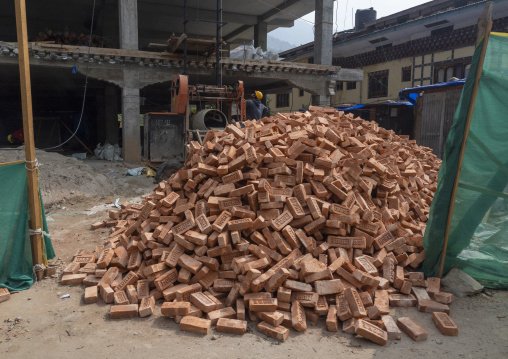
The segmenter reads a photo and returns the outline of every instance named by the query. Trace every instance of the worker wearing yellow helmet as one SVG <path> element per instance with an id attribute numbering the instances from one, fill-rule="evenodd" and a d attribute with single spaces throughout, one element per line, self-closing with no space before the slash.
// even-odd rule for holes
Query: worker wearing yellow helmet
<path id="1" fill-rule="evenodd" d="M 251 95 L 251 99 L 246 101 L 246 116 L 247 120 L 258 120 L 264 117 L 268 114 L 268 108 L 260 102 L 263 97 L 263 95 L 260 91 L 256 91 Z"/>

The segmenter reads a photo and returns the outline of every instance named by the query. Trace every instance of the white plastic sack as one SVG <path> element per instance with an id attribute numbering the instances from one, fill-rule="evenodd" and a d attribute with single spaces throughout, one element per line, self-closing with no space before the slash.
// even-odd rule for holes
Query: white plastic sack
<path id="1" fill-rule="evenodd" d="M 105 143 L 103 147 L 99 144 L 98 144 L 94 151 L 95 156 L 96 156 L 100 159 L 104 159 L 110 161 L 120 161 L 124 160 L 120 157 L 121 153 L 121 149 L 118 145 L 114 145 L 114 146 L 107 143 Z"/>

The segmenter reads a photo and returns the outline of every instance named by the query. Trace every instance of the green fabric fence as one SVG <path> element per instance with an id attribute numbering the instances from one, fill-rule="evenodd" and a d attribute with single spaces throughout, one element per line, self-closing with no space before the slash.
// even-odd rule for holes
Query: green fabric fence
<path id="1" fill-rule="evenodd" d="M 489 288 L 508 288 L 508 94 L 508 34 L 492 33 L 490 37 L 467 142 L 451 225 L 448 245 L 445 258 L 444 275 L 452 268 L 459 268 Z M 451 195 L 457 169 L 461 144 L 470 100 L 483 42 L 477 46 L 470 69 L 445 147 L 445 151 L 439 175 L 437 190 L 431 207 L 424 240 L 426 256 L 423 268 L 427 276 L 437 276 L 441 256 Z"/>
<path id="2" fill-rule="evenodd" d="M 0 287 L 5 287 L 11 290 L 21 290 L 28 289 L 33 283 L 33 266 L 29 230 L 29 214 L 27 180 L 25 161 L 5 164 L 0 164 L 0 263 Z M 44 246 L 46 259 L 51 259 L 55 256 L 50 237 L 44 234 Z M 43 212 L 43 231 L 48 232 L 46 220 Z"/>

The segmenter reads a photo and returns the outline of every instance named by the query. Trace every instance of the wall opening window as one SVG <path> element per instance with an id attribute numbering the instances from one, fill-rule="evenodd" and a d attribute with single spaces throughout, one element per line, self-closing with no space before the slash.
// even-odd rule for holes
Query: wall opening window
<path id="1" fill-rule="evenodd" d="M 445 77 L 446 69 L 444 68 L 440 68 L 437 72 L 437 83 L 440 83 L 445 81 Z"/>
<path id="2" fill-rule="evenodd" d="M 453 77 L 460 79 L 467 77 L 470 65 L 471 60 L 468 58 L 464 59 L 460 59 L 459 61 L 451 61 L 434 65 L 434 83 L 440 83 L 449 81 Z"/>
<path id="3" fill-rule="evenodd" d="M 402 82 L 412 81 L 411 80 L 411 66 L 407 66 L 409 67 L 403 67 L 402 70 Z"/>
<path id="4" fill-rule="evenodd" d="M 453 25 L 451 25 L 449 26 L 433 30 L 431 30 L 431 36 L 436 36 L 447 33 L 451 33 L 453 30 Z"/>
<path id="5" fill-rule="evenodd" d="M 356 82 L 352 81 L 348 81 L 347 84 L 347 90 L 352 90 L 356 89 Z"/>
<path id="6" fill-rule="evenodd" d="M 381 70 L 383 71 L 372 72 L 368 74 L 368 98 L 375 98 L 384 97 L 388 96 L 388 78 L 389 70 Z"/>
<path id="7" fill-rule="evenodd" d="M 284 93 L 286 94 L 277 94 L 276 97 L 276 107 L 278 108 L 285 107 L 289 107 L 289 93 Z"/>
<path id="8" fill-rule="evenodd" d="M 336 90 L 338 91 L 342 91 L 343 89 L 343 82 L 340 81 L 336 83 Z"/>
<path id="9" fill-rule="evenodd" d="M 303 97 L 304 95 L 304 90 L 300 89 L 299 90 L 299 97 Z"/>
<path id="10" fill-rule="evenodd" d="M 314 62 L 314 57 L 309 57 L 308 59 L 308 63 L 311 64 L 315 63 Z"/>

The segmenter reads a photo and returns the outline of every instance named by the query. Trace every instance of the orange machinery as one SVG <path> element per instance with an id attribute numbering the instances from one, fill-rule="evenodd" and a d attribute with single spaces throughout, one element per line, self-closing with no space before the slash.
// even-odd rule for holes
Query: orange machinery
<path id="1" fill-rule="evenodd" d="M 239 81 L 231 86 L 189 85 L 187 75 L 178 75 L 173 80 L 171 86 L 171 113 L 149 113 L 145 115 L 143 156 L 151 163 L 163 163 L 158 167 L 156 180 L 166 179 L 172 173 L 182 166 L 186 156 L 185 149 L 187 143 L 194 140 L 201 143 L 208 130 L 221 130 L 234 121 L 244 121 L 246 117 L 246 111 L 243 82 Z M 196 106 L 196 112 L 191 114 L 191 105 Z M 232 114 L 234 106 L 237 110 L 236 118 Z"/>

